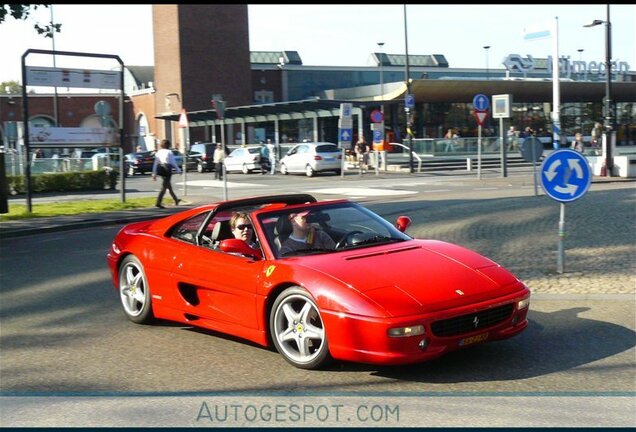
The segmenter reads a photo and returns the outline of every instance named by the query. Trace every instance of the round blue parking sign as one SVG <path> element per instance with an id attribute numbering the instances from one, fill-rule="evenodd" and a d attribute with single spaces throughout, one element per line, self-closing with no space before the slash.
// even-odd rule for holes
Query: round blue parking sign
<path id="1" fill-rule="evenodd" d="M 558 149 L 547 156 L 541 166 L 541 184 L 546 194 L 555 200 L 562 202 L 568 202 L 576 200 L 586 193 L 591 183 L 591 171 L 587 160 L 582 154 L 570 149 Z"/>

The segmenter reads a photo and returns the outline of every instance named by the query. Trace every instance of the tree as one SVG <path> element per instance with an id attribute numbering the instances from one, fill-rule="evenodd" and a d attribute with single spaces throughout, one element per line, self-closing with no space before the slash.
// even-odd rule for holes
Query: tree
<path id="1" fill-rule="evenodd" d="M 51 5 L 45 4 L 0 4 L 0 25 L 4 22 L 8 15 L 16 19 L 20 19 L 24 20 L 28 19 L 31 12 L 42 6 L 47 8 Z M 36 22 L 33 27 L 40 35 L 44 35 L 45 38 L 53 38 L 53 34 L 56 32 L 60 32 L 62 24 L 57 24 L 50 22 L 45 25 Z"/>
<path id="2" fill-rule="evenodd" d="M 18 81 L 13 80 L 11 81 L 5 81 L 1 83 L 0 84 L 0 94 L 3 94 L 18 95 L 22 93 L 22 87 Z"/>

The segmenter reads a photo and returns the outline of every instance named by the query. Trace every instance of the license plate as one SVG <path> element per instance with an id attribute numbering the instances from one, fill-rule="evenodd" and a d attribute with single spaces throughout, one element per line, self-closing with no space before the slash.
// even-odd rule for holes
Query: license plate
<path id="1" fill-rule="evenodd" d="M 336 159 L 332 157 L 325 157 L 325 159 L 324 157 L 325 161 L 333 161 Z"/>
<path id="2" fill-rule="evenodd" d="M 458 346 L 463 346 L 476 343 L 485 341 L 488 337 L 488 333 L 485 333 L 481 334 L 465 338 L 459 341 Z"/>

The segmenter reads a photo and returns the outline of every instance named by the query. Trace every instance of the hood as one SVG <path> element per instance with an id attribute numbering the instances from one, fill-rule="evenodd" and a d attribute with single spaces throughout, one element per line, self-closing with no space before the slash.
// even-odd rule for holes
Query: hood
<path id="1" fill-rule="evenodd" d="M 336 254 L 308 257 L 312 261 L 309 266 L 316 270 L 328 274 L 385 307 L 392 316 L 399 316 L 428 312 L 471 304 L 518 291 L 521 287 L 517 278 L 511 273 L 491 260 L 471 250 L 445 242 L 425 240 L 413 240 L 395 245 L 383 246 Z"/>

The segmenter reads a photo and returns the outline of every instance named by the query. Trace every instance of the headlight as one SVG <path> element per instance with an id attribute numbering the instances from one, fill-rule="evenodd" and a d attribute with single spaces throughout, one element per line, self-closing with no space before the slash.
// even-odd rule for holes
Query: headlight
<path id="1" fill-rule="evenodd" d="M 521 310 L 529 306 L 530 301 L 529 297 L 518 302 L 517 306 L 517 310 Z"/>
<path id="2" fill-rule="evenodd" d="M 424 334 L 424 325 L 417 325 L 415 326 L 401 327 L 389 329 L 388 333 L 389 337 L 407 337 L 420 335 Z"/>

